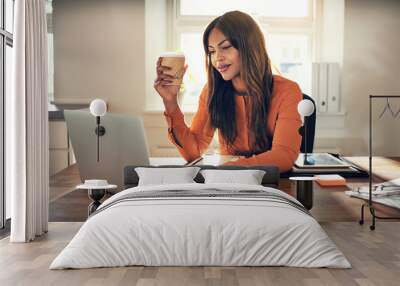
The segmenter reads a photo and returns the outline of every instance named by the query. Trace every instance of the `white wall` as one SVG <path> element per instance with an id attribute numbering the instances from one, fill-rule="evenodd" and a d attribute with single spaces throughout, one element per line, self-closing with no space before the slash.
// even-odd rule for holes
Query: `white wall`
<path id="1" fill-rule="evenodd" d="M 62 98 L 102 98 L 108 102 L 110 112 L 133 114 L 140 114 L 144 111 L 145 100 L 145 0 L 53 0 L 53 10 L 55 69 L 55 79 L 54 96 L 56 100 Z"/>
<path id="2" fill-rule="evenodd" d="M 320 16 L 320 20 L 318 24 L 320 32 L 320 37 L 318 45 L 319 51 L 316 56 L 316 61 L 325 62 L 337 62 L 342 66 L 343 58 L 343 45 L 344 23 L 344 0 L 321 0 L 319 4 L 323 7 Z"/>
<path id="3" fill-rule="evenodd" d="M 346 108 L 348 112 L 345 121 L 345 136 L 357 138 L 361 144 L 342 146 L 345 151 L 354 154 L 367 154 L 368 148 L 368 94 L 400 94 L 400 13 L 400 1 L 392 0 L 377 1 L 373 0 L 345 0 L 345 27 L 342 87 Z M 374 149 L 376 154 L 398 156 L 400 152 L 400 128 L 399 119 L 389 119 L 388 117 L 378 120 L 378 115 L 383 106 L 377 104 L 373 106 L 377 111 L 373 116 L 374 123 L 379 130 L 374 129 L 375 135 L 373 141 Z M 394 105 L 396 109 L 400 108 L 400 100 Z"/>
<path id="4" fill-rule="evenodd" d="M 156 70 L 155 68 L 157 59 L 161 53 L 167 51 L 167 27 L 168 23 L 167 10 L 167 0 L 145 0 L 145 38 L 146 72 L 146 110 L 158 110 L 161 102 L 160 96 L 156 92 L 153 87 L 153 82 L 156 77 Z"/>
<path id="5" fill-rule="evenodd" d="M 110 112 L 137 115 L 143 115 L 144 111 L 154 109 L 162 103 L 160 98 L 153 88 L 153 82 L 156 76 L 155 66 L 158 55 L 167 49 L 167 25 L 166 0 L 53 0 L 53 10 L 55 69 L 55 100 L 65 99 L 69 102 L 84 98 L 101 98 L 107 101 Z M 168 140 L 165 120 L 160 112 L 154 113 L 149 112 L 144 115 L 145 128 L 150 151 L 153 156 L 169 155 L 174 156 L 178 155 L 177 151 Z"/>

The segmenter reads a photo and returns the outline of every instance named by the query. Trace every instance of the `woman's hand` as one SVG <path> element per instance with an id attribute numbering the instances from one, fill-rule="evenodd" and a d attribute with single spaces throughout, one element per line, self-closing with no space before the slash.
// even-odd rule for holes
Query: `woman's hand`
<path id="1" fill-rule="evenodd" d="M 159 58 L 157 62 L 157 77 L 154 83 L 154 88 L 159 94 L 163 100 L 167 113 L 172 112 L 178 107 L 178 103 L 177 99 L 178 93 L 180 89 L 180 85 L 168 85 L 173 82 L 174 77 L 163 72 L 172 68 L 165 66 L 161 66 L 161 58 Z M 185 65 L 184 72 L 185 74 L 188 65 Z"/>

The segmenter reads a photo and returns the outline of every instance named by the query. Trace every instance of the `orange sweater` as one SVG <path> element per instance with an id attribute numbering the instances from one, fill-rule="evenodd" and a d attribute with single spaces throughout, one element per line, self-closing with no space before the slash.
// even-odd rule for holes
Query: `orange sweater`
<path id="1" fill-rule="evenodd" d="M 224 164 L 233 165 L 274 165 L 278 166 L 281 172 L 290 170 L 298 156 L 301 142 L 301 137 L 298 131 L 302 123 L 297 110 L 297 105 L 302 99 L 302 94 L 299 87 L 296 83 L 284 78 L 280 76 L 274 76 L 274 85 L 272 98 L 269 112 L 267 118 L 267 127 L 273 136 L 272 146 L 270 150 L 248 158 L 242 158 Z M 187 161 L 191 161 L 197 158 L 206 151 L 214 135 L 215 130 L 210 126 L 210 122 L 207 103 L 208 99 L 207 89 L 205 86 L 200 95 L 198 110 L 194 116 L 190 128 L 185 124 L 183 115 L 179 108 L 171 114 L 164 113 L 168 124 L 169 136 L 170 141 L 176 146 L 181 154 Z M 221 135 L 219 134 L 220 151 L 222 155 L 235 155 L 234 150 L 251 151 L 249 145 L 248 127 L 246 113 L 246 107 L 244 101 L 243 96 L 236 96 L 236 113 L 238 134 L 233 145 L 233 150 L 226 145 Z M 172 128 L 177 136 L 180 144 L 177 144 L 172 133 Z"/>

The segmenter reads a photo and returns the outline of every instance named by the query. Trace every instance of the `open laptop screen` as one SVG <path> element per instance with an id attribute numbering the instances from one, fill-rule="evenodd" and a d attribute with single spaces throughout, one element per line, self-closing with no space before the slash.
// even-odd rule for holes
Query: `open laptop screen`
<path id="1" fill-rule="evenodd" d="M 100 159 L 97 163 L 97 135 L 95 134 L 96 124 L 96 119 L 88 111 L 76 110 L 65 110 L 64 115 L 67 125 L 69 135 L 79 170 L 82 182 L 86 179 L 106 179 L 109 183 L 118 185 L 120 189 L 123 185 L 123 170 L 126 165 L 149 165 L 149 156 L 144 131 L 143 123 L 140 118 L 126 115 L 108 113 L 101 118 L 101 125 L 105 127 L 105 134 L 100 137 Z"/>

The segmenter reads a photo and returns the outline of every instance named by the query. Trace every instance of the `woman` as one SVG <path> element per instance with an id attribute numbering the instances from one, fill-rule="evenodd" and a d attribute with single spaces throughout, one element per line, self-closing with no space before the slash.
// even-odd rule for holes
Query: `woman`
<path id="1" fill-rule="evenodd" d="M 208 80 L 200 95 L 198 110 L 194 116 L 190 128 L 186 126 L 183 115 L 177 103 L 177 95 L 180 87 L 165 85 L 171 82 L 171 77 L 163 73 L 167 68 L 160 65 L 160 58 L 157 64 L 157 77 L 154 86 L 162 98 L 165 106 L 165 115 L 169 128 L 169 138 L 177 147 L 182 156 L 188 161 L 192 161 L 201 155 L 209 145 L 217 128 L 221 155 L 241 155 L 245 157 L 224 164 L 231 165 L 277 165 L 281 172 L 290 170 L 298 156 L 301 142 L 301 137 L 298 132 L 301 125 L 301 119 L 297 111 L 297 106 L 302 98 L 302 94 L 297 84 L 280 76 L 272 75 L 270 60 L 267 54 L 263 35 L 258 25 L 249 15 L 238 11 L 231 11 L 213 20 L 206 29 L 203 36 L 203 42 L 206 55 L 206 64 L 208 75 Z"/>

